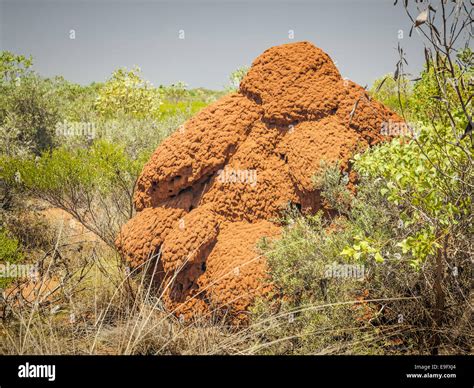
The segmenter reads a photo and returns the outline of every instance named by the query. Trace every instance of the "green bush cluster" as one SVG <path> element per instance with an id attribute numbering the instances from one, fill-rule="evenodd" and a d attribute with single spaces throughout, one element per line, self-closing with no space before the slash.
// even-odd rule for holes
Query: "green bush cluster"
<path id="1" fill-rule="evenodd" d="M 442 237 L 459 222 L 459 218 L 469 213 L 472 205 L 472 197 L 462 195 L 462 179 L 472 179 L 472 170 L 459 171 L 458 166 L 469 166 L 469 157 L 461 148 L 456 146 L 452 133 L 448 128 L 437 127 L 436 132 L 428 128 L 423 128 L 417 141 L 403 141 L 396 139 L 389 143 L 381 145 L 363 154 L 356 157 L 356 168 L 360 174 L 376 179 L 381 179 L 383 186 L 380 191 L 391 202 L 402 207 L 403 211 L 400 215 L 400 221 L 405 229 L 411 230 L 411 234 L 400 242 L 403 252 L 411 257 L 413 266 L 418 267 L 427 256 L 435 254 L 435 250 L 440 247 Z M 424 147 L 420 150 L 417 142 L 423 143 Z"/>
<path id="2" fill-rule="evenodd" d="M 5 229 L 0 229 L 0 261 L 4 262 L 15 263 L 21 261 L 23 258 L 23 253 L 21 252 L 21 248 L 18 240 L 10 236 Z"/>
<path id="3" fill-rule="evenodd" d="M 368 248 L 370 244 L 388 253 L 394 247 L 391 241 L 400 231 L 392 226 L 396 223 L 399 215 L 397 207 L 389 203 L 380 192 L 380 182 L 368 180 L 361 182 L 357 196 L 353 196 L 346 188 L 346 182 L 337 165 L 327 165 L 315 179 L 329 203 L 335 204 L 337 212 L 334 218 L 328 218 L 320 212 L 315 215 L 303 215 L 294 209 L 290 210 L 282 221 L 285 225 L 282 237 L 278 240 L 260 245 L 267 258 L 278 298 L 268 301 L 259 301 L 254 308 L 255 325 L 263 331 L 260 347 L 260 353 L 310 354 L 341 353 L 377 354 L 390 351 L 389 338 L 378 336 L 376 327 L 365 321 L 359 321 L 361 312 L 357 301 L 373 283 L 374 273 L 379 265 L 377 251 Z M 331 267 L 348 265 L 359 270 L 361 276 L 332 276 Z M 355 247 L 357 254 L 351 256 L 343 255 L 348 246 Z M 371 298 L 376 298 L 383 289 L 372 290 Z M 396 254 L 394 249 L 390 254 L 390 260 Z M 337 202 L 342 195 L 347 201 Z"/>
<path id="4" fill-rule="evenodd" d="M 168 87 L 161 86 L 156 88 L 143 78 L 139 68 L 116 70 L 106 82 L 82 86 L 68 82 L 61 77 L 44 78 L 31 70 L 32 59 L 2 51 L 0 58 L 0 187 L 2 208 L 12 207 L 14 198 L 18 199 L 20 194 L 42 199 L 67 211 L 111 245 L 119 228 L 133 213 L 132 197 L 136 180 L 144 164 L 159 144 L 186 120 L 224 93 L 203 89 L 189 89 L 181 81 Z"/>
<path id="5" fill-rule="evenodd" d="M 0 264 L 11 263 L 20 263 L 24 258 L 24 254 L 18 240 L 10 235 L 6 229 L 2 228 L 0 230 Z M 7 277 L 0 276 L 0 290 L 6 288 L 14 279 Z"/>
<path id="6" fill-rule="evenodd" d="M 21 190 L 25 190 L 34 196 L 47 201 L 51 204 L 65 210 L 74 216 L 86 226 L 112 245 L 120 225 L 133 215 L 133 208 L 132 201 L 134 185 L 143 165 L 150 155 L 150 150 L 145 150 L 134 157 L 130 156 L 123 145 L 109 142 L 104 140 L 97 140 L 89 148 L 74 148 L 60 147 L 35 158 L 26 158 L 4 157 L 0 162 L 1 178 L 10 185 Z"/>

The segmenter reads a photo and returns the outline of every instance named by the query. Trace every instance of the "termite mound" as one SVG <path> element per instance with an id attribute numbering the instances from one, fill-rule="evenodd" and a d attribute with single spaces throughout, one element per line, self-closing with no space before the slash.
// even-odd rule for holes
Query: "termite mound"
<path id="1" fill-rule="evenodd" d="M 115 243 L 132 268 L 137 268 L 151 258 L 156 261 L 152 267 L 162 300 L 169 311 L 186 319 L 199 317 L 225 317 L 236 323 L 246 322 L 248 308 L 256 297 L 265 297 L 271 290 L 265 259 L 254 246 L 263 237 L 278 238 L 281 227 L 275 222 L 282 210 L 292 203 L 304 212 L 316 212 L 324 205 L 311 180 L 323 162 L 340 161 L 342 170 L 350 171 L 349 159 L 355 151 L 371 146 L 384 139 L 380 132 L 384 122 L 401 120 L 395 114 L 379 103 L 371 99 L 365 90 L 357 84 L 343 79 L 329 56 L 308 41 L 271 47 L 256 59 L 236 92 L 228 95 L 204 109 L 160 145 L 145 166 L 137 182 L 134 200 L 137 213 L 122 229 Z M 349 173 L 350 184 L 354 183 L 355 175 Z"/>

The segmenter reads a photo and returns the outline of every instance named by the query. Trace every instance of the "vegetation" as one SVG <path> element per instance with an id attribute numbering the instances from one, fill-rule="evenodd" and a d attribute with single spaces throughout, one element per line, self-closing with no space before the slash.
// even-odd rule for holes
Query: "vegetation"
<path id="1" fill-rule="evenodd" d="M 239 89 L 240 83 L 249 70 L 249 66 L 241 66 L 231 73 L 229 77 L 229 86 L 226 88 L 230 91 L 234 91 Z"/>
<path id="2" fill-rule="evenodd" d="M 403 133 L 385 133 L 396 138 L 353 157 L 353 169 L 359 175 L 358 193 L 354 196 L 345 189 L 344 177 L 339 174 L 337 166 L 327 166 L 315 181 L 336 212 L 337 218 L 324 220 L 313 216 L 293 215 L 282 239 L 264 249 L 269 260 L 272 276 L 283 299 L 276 308 L 273 302 L 263 308 L 266 327 L 261 336 L 259 348 L 267 353 L 384 353 L 446 354 L 470 353 L 472 349 L 472 298 L 470 284 L 472 277 L 472 210 L 473 184 L 472 137 L 473 55 L 469 47 L 470 34 L 464 30 L 472 19 L 472 12 L 465 8 L 450 13 L 443 1 L 437 12 L 432 6 L 424 17 L 418 16 L 417 24 L 425 38 L 426 67 L 413 84 L 403 70 L 406 61 L 403 50 L 399 49 L 400 57 L 395 73 L 376 81 L 372 89 L 372 95 L 398 112 L 413 130 Z M 339 265 L 362 265 L 366 275 L 363 280 L 341 279 L 323 267 L 333 262 Z M 415 19 L 405 1 L 406 12 L 415 24 Z M 455 47 L 454 42 L 460 35 L 466 39 Z"/>
<path id="3" fill-rule="evenodd" d="M 9 236 L 6 230 L 2 229 L 0 232 L 0 256 L 2 259 L 2 267 L 4 264 L 15 263 L 20 262 L 23 258 L 20 246 L 19 241 L 13 237 Z M 10 284 L 14 279 L 11 277 L 6 276 L 4 277 L 2 276 L 0 279 L 0 288 L 3 288 Z M 2 270 L 2 275 L 3 273 L 3 267 Z"/>
<path id="4" fill-rule="evenodd" d="M 252 322 L 240 331 L 215 322 L 195 322 L 185 325 L 163 309 L 160 298 L 151 294 L 146 279 L 132 275 L 115 251 L 113 242 L 121 225 L 133 216 L 132 196 L 138 175 L 154 149 L 187 119 L 224 94 L 237 89 L 248 68 L 242 67 L 233 72 L 225 92 L 189 88 L 183 82 L 155 87 L 143 79 L 139 68 L 116 70 L 107 81 L 84 86 L 73 84 L 60 77 L 45 79 L 31 70 L 32 58 L 3 51 L 0 56 L 0 263 L 35 263 L 44 280 L 59 285 L 51 295 L 38 294 L 32 299 L 22 294 L 22 280 L 0 277 L 0 288 L 9 289 L 0 302 L 0 353 L 163 354 L 204 353 L 237 354 L 466 354 L 472 352 L 472 204 L 474 180 L 472 154 L 472 110 L 474 56 L 469 47 L 469 33 L 463 42 L 458 41 L 472 18 L 472 10 L 448 14 L 443 1 L 436 12 L 432 10 L 416 24 L 425 40 L 425 68 L 414 82 L 402 69 L 406 61 L 402 49 L 395 73 L 374 81 L 371 96 L 397 111 L 411 127 L 412 133 L 386 133 L 392 139 L 352 158 L 351 167 L 358 176 L 357 192 L 348 191 L 347 178 L 338 165 L 324 163 L 314 182 L 331 211 L 305 215 L 291 206 L 282 216 L 283 236 L 275 241 L 262 240 L 258 247 L 267 258 L 275 291 L 273 299 L 257 301 L 252 311 Z M 73 222 L 55 225 L 38 215 L 51 208 L 64 210 Z M 51 298 L 62 301 L 60 311 L 50 311 Z M 95 236 L 80 234 L 75 222 Z M 407 7 L 408 18 L 415 19 Z"/>

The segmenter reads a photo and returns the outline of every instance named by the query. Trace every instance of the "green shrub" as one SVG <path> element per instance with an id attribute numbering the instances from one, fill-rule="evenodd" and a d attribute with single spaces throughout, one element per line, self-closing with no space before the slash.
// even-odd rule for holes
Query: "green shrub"
<path id="1" fill-rule="evenodd" d="M 241 66 L 232 72 L 229 77 L 229 86 L 227 87 L 228 91 L 237 91 L 239 88 L 241 82 L 249 70 L 250 68 L 247 66 Z"/>
<path id="2" fill-rule="evenodd" d="M 24 257 L 21 247 L 18 240 L 10 236 L 10 235 L 5 229 L 1 228 L 0 231 L 0 264 L 12 263 L 18 263 L 22 261 Z M 12 278 L 0 276 L 0 289 L 6 288 L 13 280 Z"/>
<path id="3" fill-rule="evenodd" d="M 6 106 L 5 112 L 5 116 L 0 118 L 0 125 L 2 128 L 2 133 L 9 133 L 9 137 L 10 141 L 2 144 L 1 153 L 12 154 L 12 149 L 10 148 L 12 144 L 25 148 L 38 155 L 42 152 L 53 148 L 55 140 L 54 137 L 56 124 L 61 118 L 55 92 L 55 80 L 45 80 L 31 73 L 30 75 L 23 77 L 16 83 L 8 87 L 4 92 L 8 93 L 8 97 L 5 102 Z"/>
<path id="4" fill-rule="evenodd" d="M 13 212 L 6 212 L 5 225 L 11 236 L 18 240 L 18 241 L 24 249 L 33 250 L 41 250 L 42 252 L 46 252 L 53 247 L 55 240 L 55 231 L 51 224 L 46 219 L 43 215 L 23 209 L 19 209 Z"/>
<path id="5" fill-rule="evenodd" d="M 403 77 L 398 80 L 395 80 L 392 74 L 388 74 L 376 80 L 375 80 L 370 90 L 371 96 L 375 99 L 399 114 L 405 113 L 406 115 L 411 116 L 411 112 L 415 109 L 416 104 L 413 100 L 413 86 L 407 78 Z M 400 86 L 400 96 L 398 92 Z"/>
<path id="6" fill-rule="evenodd" d="M 20 245 L 18 240 L 10 236 L 5 229 L 0 229 L 0 260 L 3 262 L 15 263 L 21 261 L 23 258 L 23 254 L 21 251 Z"/>
<path id="7" fill-rule="evenodd" d="M 433 338 L 442 331 L 441 344 L 452 352 L 465 352 L 469 347 L 471 326 L 468 319 L 471 268 L 469 255 L 472 230 L 471 196 L 463 196 L 463 183 L 459 179 L 447 180 L 456 171 L 448 170 L 469 160 L 458 147 L 451 148 L 429 129 L 424 129 L 420 136 L 430 153 L 425 157 L 421 154 L 414 140 L 400 139 L 376 147 L 357 157 L 354 168 L 360 175 L 356 196 L 348 193 L 337 165 L 326 166 L 315 180 L 325 199 L 339 212 L 336 218 L 330 219 L 319 214 L 303 216 L 293 209 L 283 219 L 285 226 L 281 239 L 272 242 L 262 241 L 261 248 L 267 257 L 271 277 L 275 286 L 276 300 L 259 300 L 254 309 L 252 329 L 257 333 L 257 342 L 252 348 L 258 353 L 310 354 L 345 353 L 371 354 L 376 353 L 431 353 L 434 346 Z M 327 270 L 333 264 L 363 266 L 364 279 L 340 278 Z M 439 281 L 445 300 L 441 320 L 437 320 L 439 295 L 435 286 Z M 439 251 L 443 254 L 443 279 L 439 278 Z M 436 163 L 451 175 L 446 176 L 430 163 Z M 454 159 L 446 161 L 445 151 Z M 473 175 L 466 169 L 467 178 Z"/>
<path id="8" fill-rule="evenodd" d="M 396 139 L 389 143 L 380 145 L 357 157 L 355 167 L 360 174 L 376 179 L 382 179 L 381 195 L 386 195 L 388 200 L 394 204 L 403 208 L 400 216 L 404 228 L 411 229 L 412 233 L 399 243 L 405 253 L 410 253 L 413 265 L 417 268 L 427 256 L 435 254 L 436 249 L 440 247 L 440 237 L 445 236 L 463 214 L 468 214 L 472 203 L 472 198 L 463 194 L 463 180 L 472 180 L 472 167 L 467 154 L 461 148 L 456 146 L 452 133 L 449 129 L 438 126 L 435 131 L 427 127 L 422 128 L 418 140 L 404 140 Z M 462 176 L 459 169 L 463 165 Z M 421 150 L 418 144 L 424 144 Z"/>
<path id="9" fill-rule="evenodd" d="M 36 159 L 24 159 L 3 157 L 0 161 L 1 178 L 9 183 L 70 213 L 90 230 L 100 236 L 103 240 L 112 245 L 119 228 L 133 213 L 133 190 L 137 177 L 149 155 L 148 151 L 140 153 L 135 159 L 129 156 L 122 145 L 110 143 L 104 140 L 98 140 L 89 148 L 79 148 L 71 149 L 64 147 L 59 148 L 47 153 Z"/>
<path id="10" fill-rule="evenodd" d="M 101 121 L 96 124 L 96 136 L 98 140 L 102 140 L 114 144 L 120 144 L 130 158 L 140 158 L 140 155 L 151 154 L 161 142 L 174 132 L 186 119 L 185 115 L 176 114 L 164 117 L 159 120 L 151 119 L 135 119 L 124 116 L 118 116 L 115 120 Z"/>
<path id="11" fill-rule="evenodd" d="M 474 57 L 472 51 L 468 48 L 457 52 L 457 63 L 453 63 L 453 76 L 447 69 L 447 59 L 441 53 L 438 57 L 439 64 L 434 67 L 431 59 L 414 83 L 404 76 L 400 76 L 397 81 L 389 74 L 375 81 L 370 90 L 372 97 L 381 102 L 398 113 L 409 122 L 421 122 L 428 126 L 433 123 L 446 127 L 454 120 L 459 124 L 465 124 L 456 127 L 456 137 L 460 136 L 465 127 L 467 119 L 460 101 L 468 102 L 474 91 L 474 85 L 472 81 L 474 74 Z M 472 116 L 472 108 L 467 104 L 467 110 Z M 456 90 L 455 85 L 461 86 Z"/>
<path id="12" fill-rule="evenodd" d="M 359 305 L 358 301 L 370 286 L 369 281 L 377 265 L 376 256 L 370 253 L 364 257 L 348 259 L 341 253 L 347 245 L 355 243 L 357 236 L 369 236 L 380 245 L 393 237 L 398 211 L 396 207 L 389 204 L 380 193 L 379 182 L 364 181 L 357 196 L 351 195 L 345 186 L 346 182 L 337 165 L 324 167 L 315 180 L 323 195 L 340 210 L 340 215 L 331 220 L 320 212 L 315 215 L 301 215 L 294 209 L 289 211 L 283 220 L 285 225 L 281 239 L 260 246 L 267 258 L 278 301 L 258 301 L 253 310 L 254 326 L 259 334 L 258 353 L 273 354 L 306 354 L 347 353 L 370 354 L 390 352 L 386 341 L 390 342 L 390 338 L 379 336 L 367 319 L 362 319 L 366 309 L 374 315 L 373 306 Z M 338 276 L 332 271 L 342 269 L 354 272 L 349 276 Z M 342 197 L 348 201 L 338 208 L 335 199 Z M 376 298 L 375 290 L 370 296 Z"/>
<path id="13" fill-rule="evenodd" d="M 121 68 L 115 71 L 112 76 L 99 90 L 96 104 L 96 108 L 101 116 L 106 119 L 110 119 L 115 117 L 119 114 L 123 114 L 135 118 L 158 117 L 161 103 L 161 97 L 159 91 L 153 88 L 150 83 L 142 79 L 141 75 L 141 71 L 137 66 L 130 71 L 125 68 Z"/>
<path id="14" fill-rule="evenodd" d="M 185 99 L 188 95 L 187 84 L 181 81 L 179 81 L 163 89 L 165 94 L 165 98 L 172 102 L 174 104 L 176 104 L 180 102 Z"/>

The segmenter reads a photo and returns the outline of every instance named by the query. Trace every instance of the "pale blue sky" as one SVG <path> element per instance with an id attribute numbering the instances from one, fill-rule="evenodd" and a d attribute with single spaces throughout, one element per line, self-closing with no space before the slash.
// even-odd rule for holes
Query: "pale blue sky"
<path id="1" fill-rule="evenodd" d="M 398 30 L 403 29 L 406 35 L 400 42 L 407 52 L 410 68 L 413 73 L 419 70 L 423 62 L 422 48 L 419 36 L 408 37 L 410 23 L 400 6 L 393 6 L 393 0 L 379 0 L 273 1 L 267 0 L 241 1 L 159 1 L 105 0 L 92 1 L 80 0 L 0 0 L 0 48 L 33 56 L 36 70 L 44 76 L 62 75 L 68 80 L 84 84 L 94 81 L 104 81 L 117 67 L 138 65 L 142 68 L 144 76 L 155 85 L 172 83 L 181 80 L 193 87 L 221 88 L 227 83 L 230 72 L 242 65 L 250 65 L 254 58 L 271 46 L 289 42 L 288 31 L 294 29 L 295 41 L 308 40 L 326 51 L 337 63 L 342 75 L 364 85 L 393 70 L 397 57 Z M 70 29 L 75 29 L 76 39 L 71 41 L 69 34 Z M 185 30 L 185 40 L 179 39 L 179 30 Z"/>

